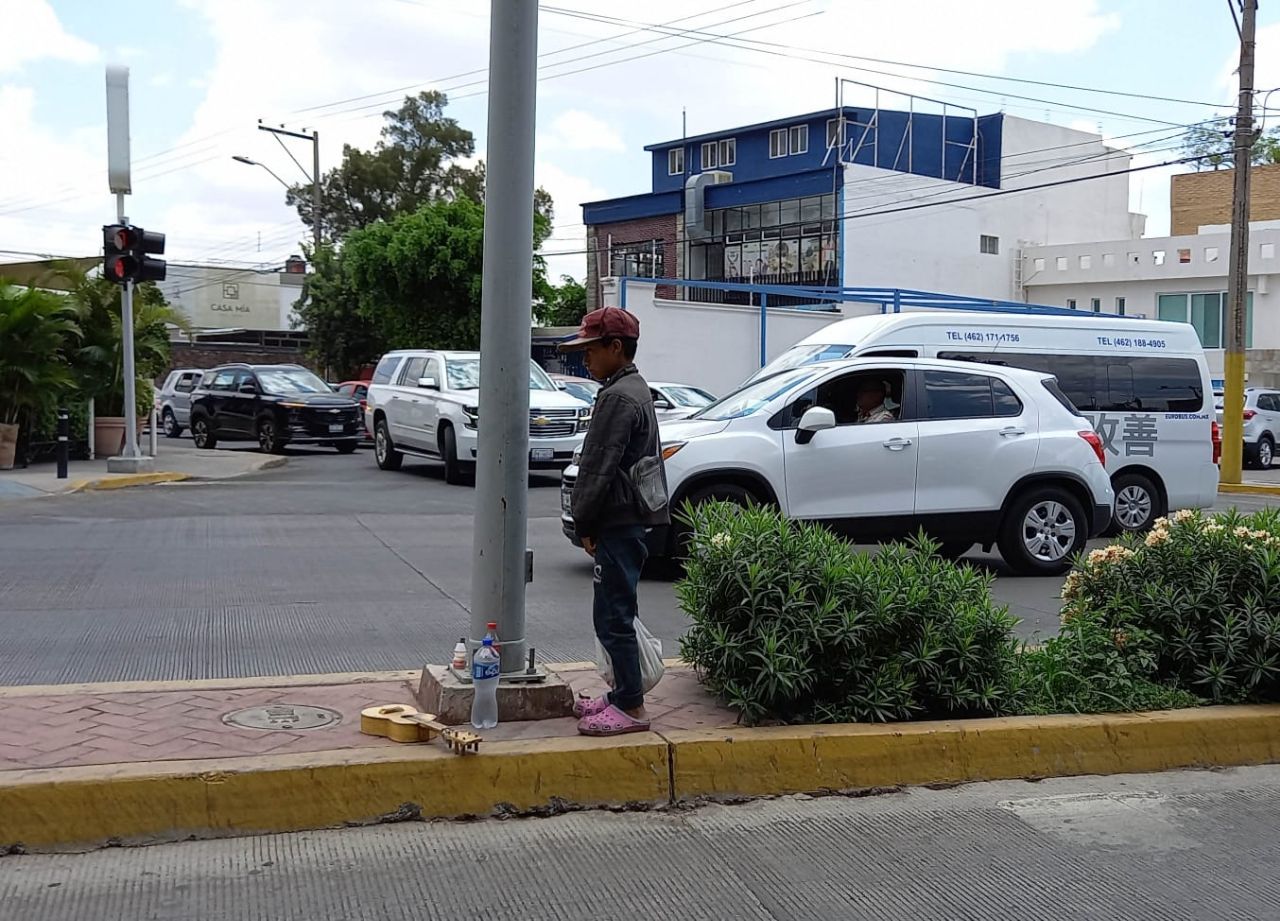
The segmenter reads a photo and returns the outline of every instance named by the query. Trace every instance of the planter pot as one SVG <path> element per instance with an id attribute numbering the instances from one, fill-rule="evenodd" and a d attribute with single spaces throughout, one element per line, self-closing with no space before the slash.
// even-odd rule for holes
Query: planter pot
<path id="1" fill-rule="evenodd" d="M 15 461 L 19 427 L 15 424 L 0 424 L 0 469 L 8 470 L 13 468 Z"/>
<path id="2" fill-rule="evenodd" d="M 98 457 L 111 457 L 120 455 L 124 446 L 126 421 L 124 417 L 94 417 L 94 450 Z"/>

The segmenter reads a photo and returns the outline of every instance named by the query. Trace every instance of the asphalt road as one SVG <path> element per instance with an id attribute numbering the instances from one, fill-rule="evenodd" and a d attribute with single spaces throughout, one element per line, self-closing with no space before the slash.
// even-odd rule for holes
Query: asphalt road
<path id="1" fill-rule="evenodd" d="M 578 813 L 550 819 L 406 824 L 61 855 L 0 858 L 0 900 L 5 916 L 26 921 L 186 921 L 397 921 L 408 918 L 585 921 L 640 919 L 943 921 L 1018 919 L 1113 921 L 1221 921 L 1280 917 L 1276 834 L 1280 768 L 1268 766 L 1238 770 L 1001 782 L 943 790 L 920 789 L 859 798 L 793 798 L 643 814 Z"/>
<path id="2" fill-rule="evenodd" d="M 445 660 L 469 621 L 472 489 L 445 485 L 438 465 L 408 460 L 400 473 L 379 472 L 368 449 L 343 458 L 330 449 L 297 449 L 286 467 L 234 481 L 169 485 L 0 503 L 0 684 L 230 677 L 410 668 Z M 590 561 L 560 535 L 557 474 L 531 480 L 529 541 L 535 553 L 535 579 L 528 596 L 528 633 L 541 661 L 574 661 L 594 658 L 590 620 Z M 1005 577 L 999 558 L 974 557 L 998 574 L 993 594 L 1021 618 L 1023 635 L 1049 634 L 1056 629 L 1060 580 Z M 686 623 L 670 581 L 646 579 L 641 590 L 641 616 L 673 656 Z"/>

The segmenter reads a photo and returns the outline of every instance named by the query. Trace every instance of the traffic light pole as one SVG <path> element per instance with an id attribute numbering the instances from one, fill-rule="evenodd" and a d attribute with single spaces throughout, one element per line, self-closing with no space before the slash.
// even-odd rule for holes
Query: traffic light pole
<path id="1" fill-rule="evenodd" d="M 143 455 L 139 447 L 138 438 L 136 387 L 136 369 L 133 312 L 133 281 L 124 281 L 121 293 L 123 378 L 125 431 L 124 447 L 119 456 L 108 458 L 108 472 L 132 473 L 149 471 L 153 465 L 153 459 Z M 124 213 L 124 193 L 117 193 L 117 222 L 122 225 L 128 225 L 128 220 Z"/>
<path id="2" fill-rule="evenodd" d="M 485 634 L 488 621 L 498 623 L 503 674 L 523 672 L 526 665 L 526 560 L 530 403 L 532 253 L 538 0 L 491 0 L 488 114 L 482 284 L 481 350 L 474 555 L 470 635 L 474 647 Z"/>

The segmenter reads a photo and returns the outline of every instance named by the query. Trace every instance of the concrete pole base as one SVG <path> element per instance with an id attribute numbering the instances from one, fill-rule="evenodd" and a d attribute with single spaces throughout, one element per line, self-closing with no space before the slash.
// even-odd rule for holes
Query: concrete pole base
<path id="1" fill-rule="evenodd" d="M 500 682 L 498 690 L 499 723 L 507 722 L 565 718 L 573 715 L 574 694 L 567 682 L 556 672 L 548 670 L 546 680 L 538 683 L 512 683 Z M 447 725 L 462 725 L 470 721 L 473 692 L 472 686 L 461 682 L 447 666 L 428 665 L 423 669 L 416 695 L 417 704 L 422 711 L 436 714 L 438 720 Z"/>
<path id="2" fill-rule="evenodd" d="M 154 471 L 154 458 L 147 456 L 130 457 L 126 456 L 115 456 L 107 459 L 107 472 L 112 473 L 149 473 Z"/>

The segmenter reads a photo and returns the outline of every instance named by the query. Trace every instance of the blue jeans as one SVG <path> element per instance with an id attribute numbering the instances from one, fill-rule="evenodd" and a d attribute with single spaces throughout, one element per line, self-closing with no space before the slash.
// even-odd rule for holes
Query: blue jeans
<path id="1" fill-rule="evenodd" d="M 620 709 L 631 710 L 644 705 L 639 650 L 634 622 L 638 612 L 637 586 L 647 554 L 644 527 L 639 525 L 606 529 L 598 536 L 595 559 L 593 618 L 596 635 L 613 663 L 614 687 L 609 696 L 610 702 Z"/>

